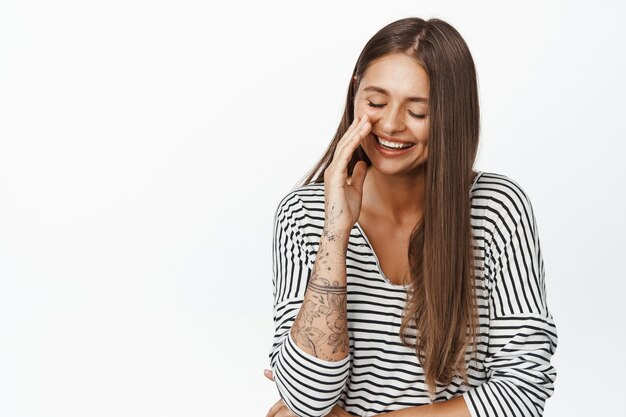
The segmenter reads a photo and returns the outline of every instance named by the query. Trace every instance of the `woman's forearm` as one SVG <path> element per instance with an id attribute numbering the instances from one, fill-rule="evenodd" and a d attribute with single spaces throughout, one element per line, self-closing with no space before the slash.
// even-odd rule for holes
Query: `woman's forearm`
<path id="1" fill-rule="evenodd" d="M 304 351 L 318 358 L 329 361 L 339 361 L 347 357 L 349 353 L 349 342 L 346 311 L 347 307 L 346 254 L 348 243 L 349 233 L 341 233 L 332 231 L 324 227 L 315 263 L 300 310 L 294 321 L 291 330 L 291 335 L 296 344 Z"/>
<path id="2" fill-rule="evenodd" d="M 472 417 L 463 397 L 461 395 L 456 397 L 446 401 L 438 402 L 427 405 L 410 407 L 386 413 L 377 414 L 376 416 L 393 417 Z"/>

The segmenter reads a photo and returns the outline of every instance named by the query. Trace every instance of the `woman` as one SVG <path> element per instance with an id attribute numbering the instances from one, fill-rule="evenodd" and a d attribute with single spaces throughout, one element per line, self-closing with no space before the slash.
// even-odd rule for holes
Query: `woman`
<path id="1" fill-rule="evenodd" d="M 440 19 L 406 18 L 385 26 L 367 43 L 356 64 L 350 84 L 343 118 L 329 149 L 304 182 L 282 199 L 275 213 L 273 248 L 275 336 L 269 357 L 272 370 L 266 375 L 275 381 L 281 398 L 270 410 L 267 416 L 383 415 L 394 416 L 540 416 L 553 391 L 557 372 L 550 362 L 557 345 L 556 327 L 546 302 L 543 264 L 536 222 L 529 197 L 517 182 L 503 174 L 473 171 L 479 136 L 479 108 L 475 67 L 466 43 L 454 28 Z"/>

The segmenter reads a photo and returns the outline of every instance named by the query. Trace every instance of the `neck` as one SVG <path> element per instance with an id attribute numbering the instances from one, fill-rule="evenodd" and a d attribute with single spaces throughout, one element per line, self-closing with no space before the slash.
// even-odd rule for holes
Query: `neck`
<path id="1" fill-rule="evenodd" d="M 372 166 L 368 167 L 368 172 L 365 179 L 363 195 L 363 206 L 367 208 L 368 212 L 375 217 L 387 219 L 399 226 L 410 224 L 415 224 L 415 219 L 422 216 L 424 203 L 426 167 L 424 164 L 420 170 L 409 175 L 383 175 Z"/>

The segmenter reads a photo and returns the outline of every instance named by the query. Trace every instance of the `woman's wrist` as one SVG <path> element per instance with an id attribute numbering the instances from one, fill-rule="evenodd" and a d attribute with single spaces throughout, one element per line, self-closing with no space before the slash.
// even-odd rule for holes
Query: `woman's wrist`
<path id="1" fill-rule="evenodd" d="M 321 235 L 321 239 L 323 239 L 327 245 L 338 245 L 347 249 L 348 244 L 350 235 L 350 231 L 346 231 L 344 230 L 331 227 L 325 224 Z"/>

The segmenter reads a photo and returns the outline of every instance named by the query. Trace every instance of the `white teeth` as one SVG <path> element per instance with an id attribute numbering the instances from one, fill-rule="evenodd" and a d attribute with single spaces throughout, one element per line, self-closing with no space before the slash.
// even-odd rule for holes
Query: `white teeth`
<path id="1" fill-rule="evenodd" d="M 400 149 L 407 148 L 413 146 L 413 144 L 408 144 L 402 145 L 392 142 L 383 139 L 375 135 L 374 135 L 378 142 L 388 147 L 391 147 L 396 149 Z"/>

